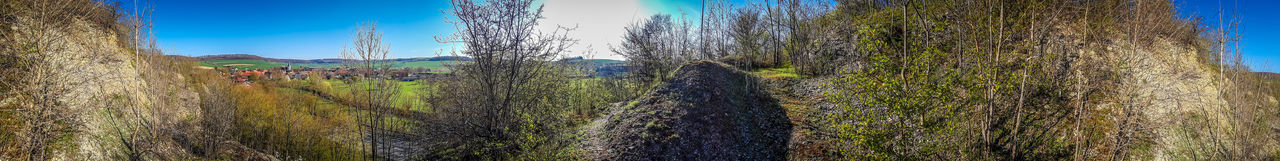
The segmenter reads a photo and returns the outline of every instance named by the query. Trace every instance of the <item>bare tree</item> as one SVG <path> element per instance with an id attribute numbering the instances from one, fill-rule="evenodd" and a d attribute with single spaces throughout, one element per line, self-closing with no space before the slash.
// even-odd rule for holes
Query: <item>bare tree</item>
<path id="1" fill-rule="evenodd" d="M 761 12 L 758 6 L 753 6 L 737 9 L 737 12 L 734 16 L 732 27 L 731 34 L 736 44 L 737 50 L 737 54 L 743 57 L 743 61 L 731 62 L 738 66 L 755 68 L 758 67 L 756 60 L 761 60 L 764 52 L 762 49 L 764 42 L 765 31 L 761 22 Z"/>
<path id="2" fill-rule="evenodd" d="M 0 63 L 3 68 L 0 75 L 0 112 L 5 116 L 2 122 L 15 123 L 3 125 L 5 139 L 0 141 L 0 152 L 5 153 L 0 159 L 37 160 L 47 160 L 52 158 L 55 144 L 63 144 L 61 137 L 78 132 L 83 125 L 82 114 L 97 105 L 73 95 L 84 95 L 84 92 L 76 92 L 75 88 L 102 81 L 97 79 L 85 79 L 84 75 L 92 73 L 92 64 L 112 60 L 103 54 L 81 54 L 106 52 L 105 48 L 77 46 L 77 42 L 108 41 L 92 37 L 74 37 L 69 35 L 85 30 L 106 30 L 128 33 L 120 21 L 115 6 L 88 0 L 66 0 L 62 1 L 10 1 L 0 5 L 0 35 Z M 82 28 L 81 23 L 99 25 L 91 28 Z M 122 38 L 117 42 L 126 42 L 132 39 Z"/>
<path id="3" fill-rule="evenodd" d="M 677 52 L 681 50 L 677 43 L 677 36 L 674 31 L 678 27 L 673 23 L 670 15 L 659 14 L 652 16 L 641 23 L 636 23 L 626 27 L 626 33 L 623 37 L 623 41 L 617 46 L 612 48 L 614 53 L 624 56 L 629 60 L 628 63 L 633 69 L 628 73 L 628 77 L 634 81 L 642 84 L 640 90 L 646 89 L 654 83 L 665 78 L 666 75 L 682 63 L 679 59 L 675 59 Z"/>
<path id="4" fill-rule="evenodd" d="M 699 41 L 702 43 L 699 46 L 702 55 L 700 59 L 718 59 L 730 55 L 732 48 L 732 37 L 728 34 L 730 30 L 730 19 L 732 8 L 731 4 L 723 0 L 711 0 L 703 4 L 705 10 L 701 19 L 703 25 L 699 26 Z"/>
<path id="5" fill-rule="evenodd" d="M 472 159 L 486 158 L 493 159 L 538 157 L 568 157 L 567 152 L 557 152 L 570 144 L 561 138 L 565 124 L 562 114 L 566 109 L 551 104 L 554 94 L 564 83 L 566 76 L 550 62 L 577 42 L 564 34 L 573 28 L 561 27 L 549 33 L 537 30 L 537 25 L 543 17 L 541 6 L 535 6 L 533 0 L 495 0 L 489 1 L 453 0 L 448 22 L 454 24 L 459 31 L 446 37 L 437 37 L 438 42 L 463 44 L 464 48 L 456 54 L 470 56 L 474 60 L 458 66 L 453 79 L 445 88 L 450 90 L 440 94 L 444 101 L 433 104 L 437 114 L 436 122 L 424 123 L 422 134 L 427 142 L 440 150 L 427 154 L 427 158 L 453 156 Z"/>
<path id="6" fill-rule="evenodd" d="M 344 66 L 349 69 L 354 69 L 358 74 L 356 79 L 347 79 L 346 83 L 352 85 L 350 91 L 354 105 L 369 112 L 368 116 L 357 115 L 358 129 L 362 139 L 368 139 L 367 145 L 360 148 L 368 151 L 371 157 L 379 156 L 379 150 L 388 148 L 391 146 L 381 144 L 386 143 L 387 127 L 387 115 L 394 110 L 399 93 L 399 85 L 390 78 L 392 62 L 388 43 L 384 42 L 382 33 L 377 29 L 377 23 L 368 23 L 360 26 L 352 35 L 352 43 L 350 48 L 344 48 L 340 55 L 346 60 Z M 370 160 L 374 158 L 363 158 Z"/>
<path id="7" fill-rule="evenodd" d="M 777 41 L 783 46 L 779 49 L 787 53 L 778 52 L 779 56 L 784 53 L 798 73 L 816 75 L 833 74 L 841 64 L 832 58 L 838 58 L 840 54 L 850 51 L 839 45 L 841 41 L 852 41 L 836 36 L 824 36 L 823 33 L 831 33 L 848 28 L 841 26 L 830 26 L 834 29 L 823 29 L 818 20 L 831 11 L 831 5 L 826 1 L 802 0 L 781 0 L 775 10 L 778 16 L 774 16 L 774 25 L 780 33 Z"/>
<path id="8" fill-rule="evenodd" d="M 236 115 L 237 106 L 234 105 L 235 101 L 230 90 L 234 88 L 228 80 L 209 80 L 209 83 L 205 84 L 201 93 L 200 104 L 202 117 L 201 124 L 205 129 L 206 134 L 202 144 L 204 145 L 204 154 L 208 156 L 217 156 L 219 151 L 223 148 L 223 143 L 234 139 L 231 132 L 235 127 L 234 121 L 237 120 Z M 220 79 L 215 76 L 214 79 Z"/>

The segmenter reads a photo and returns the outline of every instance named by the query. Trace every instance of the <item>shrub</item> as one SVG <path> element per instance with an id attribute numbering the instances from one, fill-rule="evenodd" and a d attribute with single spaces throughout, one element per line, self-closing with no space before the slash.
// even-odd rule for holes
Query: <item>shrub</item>
<path id="1" fill-rule="evenodd" d="M 659 14 L 654 15 L 642 22 L 629 25 L 625 28 L 626 32 L 620 45 L 612 48 L 613 52 L 628 58 L 627 63 L 632 69 L 627 73 L 627 77 L 643 87 L 641 90 L 647 90 L 654 84 L 664 79 L 680 65 L 693 58 L 691 40 L 687 32 L 689 24 L 674 22 L 670 15 Z"/>
<path id="2" fill-rule="evenodd" d="M 468 0 L 453 0 L 449 14 L 457 19 L 454 23 L 459 31 L 452 36 L 437 41 L 463 43 L 467 47 L 458 53 L 471 57 L 473 61 L 458 65 L 453 76 L 447 79 L 443 89 L 432 102 L 435 115 L 420 126 L 424 144 L 433 148 L 421 159 L 469 159 L 562 160 L 570 157 L 569 146 L 574 143 L 565 114 L 568 109 L 563 107 L 559 93 L 568 83 L 569 69 L 555 65 L 552 61 L 572 45 L 574 41 L 563 34 L 572 29 L 560 28 L 552 32 L 534 30 L 543 14 L 533 0 L 497 0 L 480 2 Z"/>
<path id="3" fill-rule="evenodd" d="M 234 123 L 231 132 L 238 141 L 246 146 L 270 153 L 275 153 L 278 158 L 286 159 L 293 158 L 312 160 L 349 160 L 361 158 L 366 158 L 368 154 L 359 150 L 359 145 L 364 145 L 358 134 L 352 133 L 357 122 L 350 117 L 358 114 L 347 112 L 344 107 L 322 106 L 316 109 L 317 104 L 307 102 L 318 102 L 319 98 L 298 93 L 276 89 L 280 87 L 263 84 L 255 84 L 251 86 L 239 86 L 231 87 L 231 91 L 235 105 Z M 312 113 L 323 114 L 328 115 L 312 115 Z"/>
<path id="4" fill-rule="evenodd" d="M 834 80 L 835 91 L 826 94 L 845 111 L 833 116 L 832 126 L 847 158 L 859 159 L 904 159 L 913 160 L 935 158 L 998 159 L 1063 159 L 1067 157 L 1120 159 L 1145 156 L 1149 151 L 1151 130 L 1143 127 L 1150 123 L 1139 115 L 1146 105 L 1131 101 L 1116 88 L 1124 79 L 1118 79 L 1121 67 L 1102 64 L 1095 58 L 1076 60 L 1085 55 L 1070 45 L 1073 39 L 1061 37 L 1076 34 L 1064 31 L 1059 26 L 1072 26 L 1072 22 L 1085 22 L 1084 26 L 1097 27 L 1098 31 L 1086 33 L 1083 42 L 1086 47 L 1106 40 L 1093 34 L 1116 31 L 1118 22 L 1085 20 L 1097 15 L 1083 15 L 1075 11 L 1087 9 L 1117 16 L 1125 9 L 1106 8 L 1111 1 L 1088 3 L 1070 3 L 1027 1 L 997 3 L 892 2 L 872 5 L 871 9 L 860 7 L 843 7 L 823 21 L 844 22 L 831 24 L 850 26 L 854 56 L 858 67 Z M 1146 19 L 1127 17 L 1118 23 L 1131 25 Z M 1149 31 L 1126 31 L 1132 34 L 1145 34 Z M 1081 127 L 1082 123 L 1098 127 Z"/>

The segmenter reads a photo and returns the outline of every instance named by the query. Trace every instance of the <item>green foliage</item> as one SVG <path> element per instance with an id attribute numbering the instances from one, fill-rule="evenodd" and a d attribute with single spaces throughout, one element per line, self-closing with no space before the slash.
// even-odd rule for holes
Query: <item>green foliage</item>
<path id="1" fill-rule="evenodd" d="M 839 90 L 826 94 L 842 107 L 847 114 L 833 116 L 838 120 L 851 120 L 851 122 L 837 122 L 834 126 L 840 132 L 839 137 L 846 146 L 860 147 L 855 149 L 842 149 L 853 158 L 874 159 L 924 159 L 930 155 L 958 149 L 956 145 L 934 140 L 951 139 L 961 125 L 954 119 L 960 119 L 958 105 L 953 103 L 959 99 L 952 91 L 959 77 L 954 70 L 945 68 L 945 60 L 951 55 L 936 48 L 928 48 L 918 45 L 913 45 L 904 52 L 902 48 L 890 45 L 903 40 L 892 38 L 886 27 L 893 23 L 894 12 L 886 11 L 871 18 L 868 23 L 860 26 L 859 36 L 866 37 L 857 44 L 864 49 L 873 50 L 867 62 L 868 66 L 865 70 L 842 76 L 833 82 Z"/>
<path id="2" fill-rule="evenodd" d="M 642 91 L 650 89 L 663 80 L 669 78 L 669 74 L 681 65 L 690 60 L 692 50 L 691 45 L 686 44 L 691 42 L 688 31 L 689 23 L 683 23 L 678 19 L 673 19 L 671 15 L 661 14 L 656 14 L 639 23 L 632 24 L 626 27 L 622 42 L 616 47 L 612 48 L 613 52 L 627 58 L 629 67 L 627 75 L 638 87 L 636 91 Z"/>
<path id="3" fill-rule="evenodd" d="M 766 78 L 808 78 L 808 75 L 801 74 L 796 72 L 796 68 L 788 65 L 783 66 L 767 68 L 759 68 L 751 72 L 754 74 Z"/>
<path id="4" fill-rule="evenodd" d="M 563 87 L 562 92 L 559 92 L 565 99 L 561 105 L 570 110 L 574 120 L 584 123 L 601 115 L 604 109 L 611 103 L 623 101 L 631 95 L 629 90 L 625 87 L 627 83 L 625 80 L 610 78 L 582 78 L 580 79 L 572 79 L 567 86 Z"/>
<path id="5" fill-rule="evenodd" d="M 858 50 L 861 68 L 832 80 L 835 90 L 827 93 L 828 98 L 841 107 L 843 112 L 831 115 L 832 126 L 842 147 L 841 152 L 848 159 L 864 159 L 917 160 L 933 158 L 1022 159 L 1034 158 L 1047 159 L 1066 157 L 1074 143 L 1065 132 L 1069 121 L 1065 116 L 1073 113 L 1070 81 L 1064 80 L 1065 70 L 1054 65 L 1069 62 L 1060 55 L 1044 52 L 1053 46 L 1030 47 L 1042 41 L 1043 37 L 1020 37 L 1013 41 L 1005 35 L 1031 34 L 1017 31 L 1033 30 L 1032 22 L 1043 22 L 1031 16 L 1037 9 L 1051 4 L 1019 1 L 1015 7 L 1001 11 L 967 9 L 986 7 L 945 3 L 911 3 L 842 16 L 851 16 L 843 19 L 851 21 L 853 37 L 859 38 L 852 44 Z M 990 16 L 985 12 L 1008 12 L 1000 16 Z"/>
<path id="6" fill-rule="evenodd" d="M 362 144 L 352 130 L 357 123 L 351 117 L 355 115 L 346 111 L 351 109 L 298 91 L 282 89 L 265 84 L 254 84 L 254 86 L 238 86 L 232 91 L 236 97 L 236 128 L 234 132 L 237 139 L 243 144 L 250 147 L 278 153 L 291 158 L 303 158 L 309 160 L 351 160 L 366 155 L 357 150 L 358 146 Z"/>

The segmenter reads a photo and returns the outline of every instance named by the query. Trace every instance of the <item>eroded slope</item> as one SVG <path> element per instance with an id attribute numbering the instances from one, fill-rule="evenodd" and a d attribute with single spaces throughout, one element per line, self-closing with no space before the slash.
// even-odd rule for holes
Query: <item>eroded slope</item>
<path id="1" fill-rule="evenodd" d="M 778 101 L 767 92 L 757 77 L 735 69 L 722 63 L 707 61 L 699 61 L 685 65 L 674 73 L 673 77 L 641 98 L 625 104 L 618 104 L 609 109 L 609 114 L 596 121 L 589 129 L 587 149 L 591 159 L 605 160 L 785 160 L 792 126 Z"/>

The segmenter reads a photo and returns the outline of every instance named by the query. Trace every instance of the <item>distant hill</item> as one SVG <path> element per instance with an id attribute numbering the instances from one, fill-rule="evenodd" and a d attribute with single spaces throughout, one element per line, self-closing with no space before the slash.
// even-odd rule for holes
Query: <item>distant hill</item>
<path id="1" fill-rule="evenodd" d="M 201 61 L 214 60 L 256 60 L 272 62 L 285 63 L 306 63 L 311 61 L 306 60 L 294 59 L 283 59 L 267 58 L 255 55 L 247 54 L 225 54 L 221 55 L 210 55 L 195 57 Z"/>
<path id="2" fill-rule="evenodd" d="M 569 65 L 580 66 L 590 68 L 594 70 L 594 76 L 604 76 L 609 77 L 620 76 L 629 70 L 627 66 L 625 61 L 620 60 L 604 59 L 585 59 L 582 57 L 573 57 L 571 58 L 559 59 L 556 63 Z"/>
<path id="3" fill-rule="evenodd" d="M 1278 80 L 1280 80 L 1280 73 L 1262 72 L 1256 72 L 1259 76 L 1265 79 Z"/>
<path id="4" fill-rule="evenodd" d="M 473 59 L 469 57 L 461 56 L 439 56 L 435 57 L 429 57 L 409 58 L 405 58 L 393 59 L 393 61 L 472 61 Z"/>
<path id="5" fill-rule="evenodd" d="M 231 60 L 208 60 L 200 61 L 200 65 L 209 67 L 224 68 L 249 69 L 264 69 L 278 67 L 286 65 L 285 63 L 281 63 L 262 60 L 248 59 L 235 59 Z"/>

